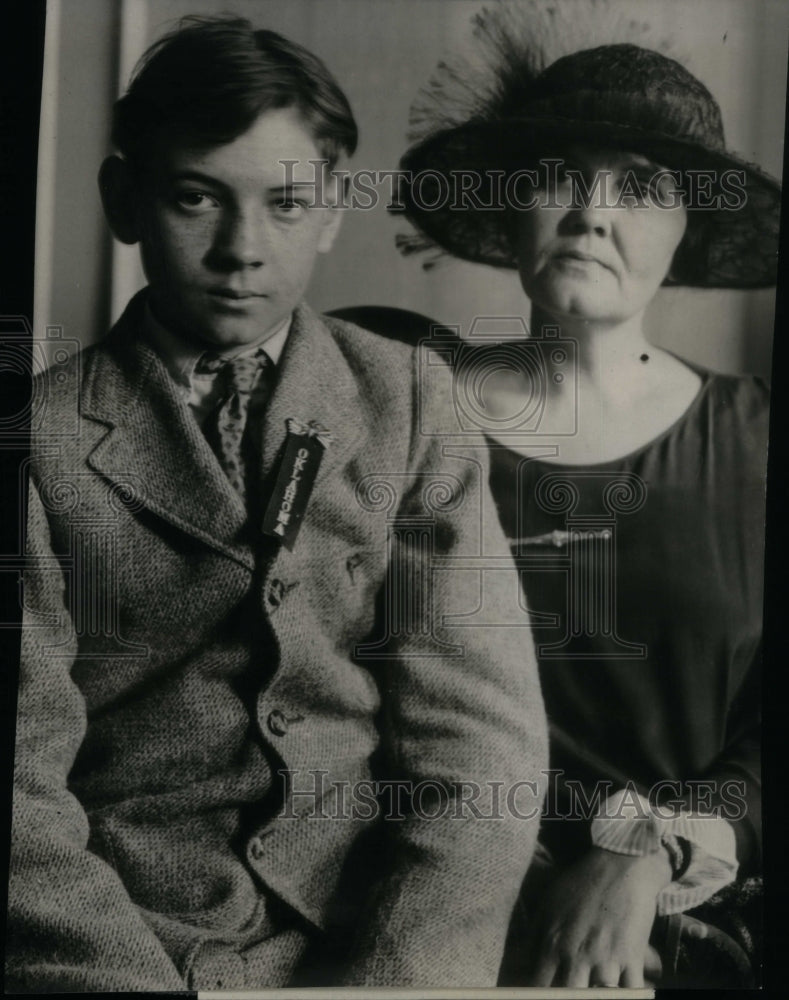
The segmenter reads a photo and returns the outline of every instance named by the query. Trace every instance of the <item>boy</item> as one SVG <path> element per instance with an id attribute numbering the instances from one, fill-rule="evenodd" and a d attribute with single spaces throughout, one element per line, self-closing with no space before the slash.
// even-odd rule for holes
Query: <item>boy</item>
<path id="1" fill-rule="evenodd" d="M 417 400 L 414 351 L 337 320 L 319 318 L 301 301 L 316 255 L 329 251 L 340 224 L 328 170 L 316 199 L 312 162 L 354 152 L 357 131 L 346 99 L 320 62 L 297 45 L 240 19 L 193 19 L 152 47 L 115 112 L 113 138 L 121 155 L 107 158 L 99 174 L 105 213 L 117 239 L 139 244 L 149 286 L 135 297 L 107 338 L 74 361 L 62 377 L 38 380 L 45 411 L 30 461 L 25 623 L 20 681 L 8 942 L 8 988 L 32 992 L 261 988 L 301 982 L 382 985 L 495 985 L 510 910 L 534 846 L 545 762 L 545 729 L 532 649 L 522 627 L 451 628 L 452 616 L 472 616 L 483 599 L 504 624 L 518 588 L 512 571 L 481 574 L 472 560 L 507 552 L 486 499 L 480 443 L 463 438 L 467 458 L 446 457 L 440 439 L 419 429 L 449 425 L 452 401 L 441 391 Z M 528 786 L 532 798 L 493 803 L 492 792 Z"/>

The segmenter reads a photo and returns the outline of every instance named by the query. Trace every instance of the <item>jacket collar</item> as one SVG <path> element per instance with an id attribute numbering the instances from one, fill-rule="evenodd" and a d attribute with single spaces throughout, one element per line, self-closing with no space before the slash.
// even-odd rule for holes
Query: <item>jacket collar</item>
<path id="1" fill-rule="evenodd" d="M 155 514 L 251 569 L 255 561 L 243 504 L 227 478 L 161 359 L 141 335 L 146 291 L 136 294 L 106 340 L 87 356 L 81 416 L 105 424 L 109 429 L 87 458 L 91 468 L 117 484 L 134 474 L 144 483 L 140 502 Z M 264 417 L 261 477 L 269 476 L 287 435 L 287 418 L 318 421 L 332 433 L 333 440 L 324 457 L 314 489 L 319 489 L 327 474 L 353 446 L 364 432 L 353 374 L 344 355 L 322 320 L 304 303 L 295 310 L 287 343 L 278 367 L 278 379 Z"/>

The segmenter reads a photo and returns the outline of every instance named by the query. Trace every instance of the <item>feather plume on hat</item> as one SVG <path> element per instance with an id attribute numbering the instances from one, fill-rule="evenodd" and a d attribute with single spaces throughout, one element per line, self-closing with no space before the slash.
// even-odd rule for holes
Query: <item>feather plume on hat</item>
<path id="1" fill-rule="evenodd" d="M 519 0 L 515 3 L 499 0 L 477 12 L 471 19 L 469 32 L 462 48 L 442 58 L 428 82 L 418 92 L 411 106 L 407 139 L 410 144 L 418 143 L 437 131 L 456 127 L 479 118 L 488 118 L 504 111 L 513 93 L 521 90 L 558 59 L 573 52 L 606 44 L 626 42 L 659 51 L 688 65 L 685 53 L 677 51 L 674 39 L 664 32 L 657 34 L 649 23 L 627 12 L 633 0 L 565 0 L 561 3 L 538 0 Z"/>
<path id="2" fill-rule="evenodd" d="M 469 37 L 459 53 L 444 58 L 414 100 L 409 117 L 409 148 L 400 162 L 404 173 L 393 212 L 404 212 L 418 231 L 395 237 L 402 253 L 432 252 L 422 266 L 428 269 L 446 254 L 499 267 L 516 267 L 514 252 L 504 231 L 501 211 L 418 204 L 409 179 L 421 172 L 450 178 L 452 171 L 497 169 L 510 163 L 502 153 L 516 149 L 548 152 L 557 141 L 591 141 L 643 153 L 659 163 L 681 170 L 744 171 L 746 199 L 738 211 L 708 211 L 694 232 L 704 234 L 670 282 L 703 287 L 759 287 L 775 283 L 780 185 L 758 168 L 726 150 L 719 106 L 705 86 L 686 67 L 692 62 L 670 34 L 637 17 L 619 0 L 525 0 L 515 3 L 501 1 L 483 8 L 472 19 Z"/>

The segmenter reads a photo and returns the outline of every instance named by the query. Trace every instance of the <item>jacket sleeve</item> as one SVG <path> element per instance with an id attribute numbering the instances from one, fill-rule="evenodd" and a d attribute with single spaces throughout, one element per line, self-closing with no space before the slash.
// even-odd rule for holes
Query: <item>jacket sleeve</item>
<path id="1" fill-rule="evenodd" d="M 382 666 L 384 771 L 411 792 L 411 806 L 402 822 L 386 821 L 382 875 L 369 897 L 350 960 L 340 981 L 347 985 L 437 986 L 495 986 L 511 911 L 536 842 L 547 766 L 546 723 L 526 610 L 518 604 L 519 582 L 487 488 L 487 450 L 481 437 L 466 436 L 457 448 L 415 432 L 418 475 L 401 506 L 390 558 L 393 571 L 383 597 L 394 635 Z M 431 482 L 435 488 L 433 545 L 425 547 L 407 527 L 424 517 Z M 481 609 L 498 624 L 461 626 L 444 621 L 449 616 L 470 616 Z M 434 397 L 436 425 L 452 412 L 451 398 Z M 417 617 L 420 599 L 431 609 L 427 619 Z M 461 654 L 449 653 L 443 643 L 456 644 Z"/>
<path id="2" fill-rule="evenodd" d="M 64 576 L 51 547 L 47 518 L 36 489 L 31 482 L 28 516 L 28 567 L 24 579 L 24 607 L 18 702 L 6 958 L 6 988 L 15 992 L 184 990 L 184 983 L 161 944 L 144 921 L 114 870 L 87 849 L 89 826 L 87 816 L 68 789 L 68 776 L 86 729 L 85 703 L 70 674 L 77 646 L 71 630 L 64 595 Z"/>

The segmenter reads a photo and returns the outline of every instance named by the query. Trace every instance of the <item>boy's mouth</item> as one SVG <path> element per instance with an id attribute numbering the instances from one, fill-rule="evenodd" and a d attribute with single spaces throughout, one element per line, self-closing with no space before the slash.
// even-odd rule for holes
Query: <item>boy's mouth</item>
<path id="1" fill-rule="evenodd" d="M 224 298 L 234 300 L 242 300 L 256 298 L 263 298 L 268 297 L 263 293 L 259 293 L 251 291 L 234 289 L 225 287 L 215 287 L 208 290 L 210 294 Z"/>

